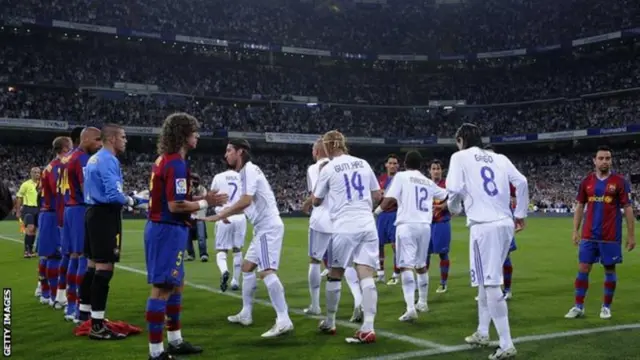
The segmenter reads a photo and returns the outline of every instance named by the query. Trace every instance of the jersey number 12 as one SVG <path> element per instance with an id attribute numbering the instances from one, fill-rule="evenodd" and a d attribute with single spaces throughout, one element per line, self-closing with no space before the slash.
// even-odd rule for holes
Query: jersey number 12
<path id="1" fill-rule="evenodd" d="M 426 201 L 428 197 L 428 193 L 427 188 L 419 186 L 415 186 L 415 195 L 416 207 L 419 211 L 424 212 L 428 212 L 429 210 L 428 203 L 427 205 Z"/>

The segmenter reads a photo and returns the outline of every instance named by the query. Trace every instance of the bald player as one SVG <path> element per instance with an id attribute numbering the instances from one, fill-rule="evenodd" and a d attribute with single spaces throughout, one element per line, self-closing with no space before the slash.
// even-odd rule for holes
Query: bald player
<path id="1" fill-rule="evenodd" d="M 34 256 L 34 251 L 33 247 L 35 242 L 37 223 L 39 213 L 38 194 L 38 188 L 40 179 L 41 169 L 37 167 L 30 168 L 30 178 L 22 183 L 16 195 L 15 209 L 17 218 L 22 220 L 25 226 L 24 247 L 24 257 L 29 258 Z"/>
<path id="2" fill-rule="evenodd" d="M 67 286 L 66 299 L 67 305 L 64 317 L 67 321 L 77 321 L 78 299 L 78 290 L 87 268 L 87 259 L 83 256 L 85 231 L 84 222 L 86 209 L 83 192 L 84 178 L 84 170 L 90 156 L 102 148 L 101 131 L 93 126 L 81 130 L 79 145 L 66 155 L 62 160 L 62 172 L 58 182 L 59 192 L 63 197 L 64 205 L 63 240 L 62 252 L 70 257 L 66 277 Z"/>

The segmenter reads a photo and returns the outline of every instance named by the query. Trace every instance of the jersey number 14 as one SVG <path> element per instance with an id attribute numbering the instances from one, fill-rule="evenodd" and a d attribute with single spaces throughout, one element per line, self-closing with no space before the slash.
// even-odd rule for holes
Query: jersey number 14
<path id="1" fill-rule="evenodd" d="M 343 176 L 346 191 L 347 199 L 348 201 L 352 201 L 352 196 L 353 191 L 357 192 L 358 201 L 364 199 L 364 192 L 365 188 L 362 183 L 362 177 L 358 172 L 354 172 L 350 177 L 345 173 Z"/>

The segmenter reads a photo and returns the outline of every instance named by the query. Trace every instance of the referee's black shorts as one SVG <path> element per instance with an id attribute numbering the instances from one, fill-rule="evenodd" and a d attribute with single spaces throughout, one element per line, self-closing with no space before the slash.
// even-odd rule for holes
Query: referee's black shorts
<path id="1" fill-rule="evenodd" d="M 97 263 L 115 263 L 120 261 L 122 234 L 122 206 L 118 205 L 104 204 L 106 205 L 94 205 L 88 206 L 85 216 L 85 236 L 84 253 L 87 258 Z"/>
<path id="2" fill-rule="evenodd" d="M 25 226 L 33 225 L 33 226 L 37 228 L 38 227 L 39 207 L 35 206 L 23 206 L 22 209 L 22 220 Z"/>

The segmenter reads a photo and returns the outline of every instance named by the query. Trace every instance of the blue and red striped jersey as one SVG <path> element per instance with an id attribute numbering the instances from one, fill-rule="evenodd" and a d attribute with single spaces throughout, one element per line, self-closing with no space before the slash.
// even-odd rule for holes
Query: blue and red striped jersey
<path id="1" fill-rule="evenodd" d="M 433 216 L 433 223 L 437 223 L 450 221 L 451 217 L 450 211 L 447 208 L 441 211 L 435 211 L 434 209 Z M 446 183 L 445 179 L 442 179 L 436 183 L 439 187 L 447 189 L 446 188 Z M 443 203 L 446 203 L 446 200 L 440 200 L 434 199 L 434 205 L 439 205 Z"/>
<path id="2" fill-rule="evenodd" d="M 59 201 L 57 187 L 58 177 L 61 164 L 60 160 L 56 158 L 49 163 L 41 173 L 40 182 L 40 191 L 41 195 L 40 200 L 40 211 L 59 211 L 58 207 Z"/>
<path id="3" fill-rule="evenodd" d="M 189 171 L 186 160 L 179 154 L 175 153 L 159 156 L 152 167 L 151 177 L 149 191 L 149 205 L 148 219 L 155 222 L 170 223 L 182 225 L 189 225 L 190 214 L 186 213 L 171 213 L 168 204 L 174 201 L 183 201 L 191 199 L 190 190 Z"/>
<path id="4" fill-rule="evenodd" d="M 393 179 L 393 176 L 389 176 L 386 172 L 378 177 L 379 184 L 380 188 L 384 190 L 386 192 Z M 396 212 L 398 208 L 397 203 L 394 203 L 390 210 L 389 210 L 383 212 Z"/>
<path id="5" fill-rule="evenodd" d="M 90 155 L 79 148 L 75 148 L 61 160 L 64 166 L 64 167 L 60 181 L 60 186 L 59 188 L 64 198 L 64 202 L 65 206 L 84 205 L 83 187 L 84 179 L 84 170 Z"/>
<path id="6" fill-rule="evenodd" d="M 606 179 L 599 179 L 595 173 L 591 173 L 580 184 L 576 200 L 582 204 L 586 204 L 586 212 L 582 230 L 582 239 L 589 240 L 594 240 L 620 242 L 622 238 L 622 214 L 621 209 L 630 203 L 629 192 L 630 194 L 630 186 L 623 176 L 615 173 L 610 174 Z"/>

